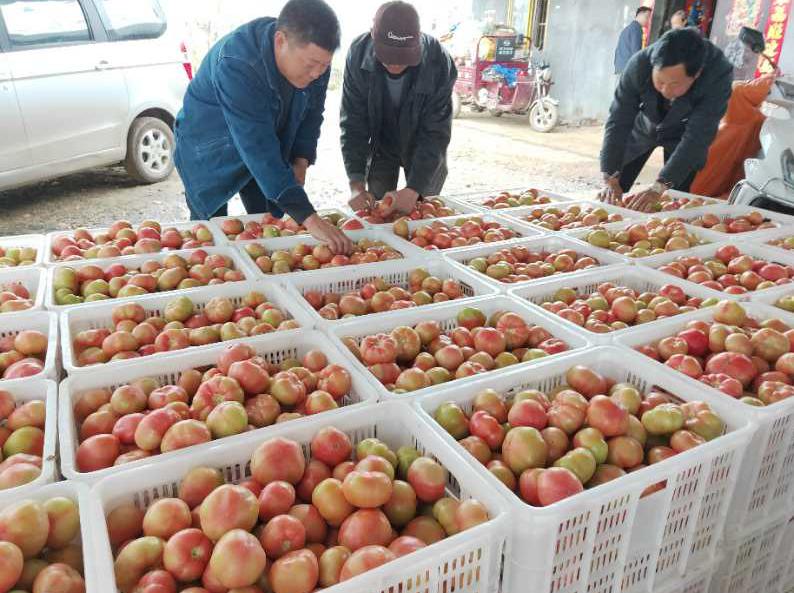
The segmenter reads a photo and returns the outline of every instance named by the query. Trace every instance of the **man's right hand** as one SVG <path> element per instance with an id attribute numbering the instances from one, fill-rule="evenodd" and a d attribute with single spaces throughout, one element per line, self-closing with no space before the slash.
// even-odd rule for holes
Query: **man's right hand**
<path id="1" fill-rule="evenodd" d="M 328 245 L 334 254 L 349 254 L 353 248 L 353 243 L 342 231 L 335 226 L 322 219 L 319 215 L 315 213 L 308 217 L 303 223 L 306 228 L 313 238 Z"/>
<path id="2" fill-rule="evenodd" d="M 610 177 L 605 180 L 605 187 L 599 192 L 598 197 L 599 200 L 606 203 L 618 206 L 622 205 L 623 190 L 622 190 L 618 177 Z"/>
<path id="3" fill-rule="evenodd" d="M 353 191 L 352 196 L 347 205 L 354 211 L 369 210 L 374 206 L 375 200 L 373 195 L 364 189 Z"/>

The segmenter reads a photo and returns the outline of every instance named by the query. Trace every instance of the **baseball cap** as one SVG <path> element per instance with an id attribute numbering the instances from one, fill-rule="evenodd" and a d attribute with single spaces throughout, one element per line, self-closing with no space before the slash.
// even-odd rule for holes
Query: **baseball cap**
<path id="1" fill-rule="evenodd" d="M 411 4 L 397 0 L 383 4 L 376 13 L 372 30 L 372 35 L 375 54 L 379 61 L 385 65 L 406 66 L 417 66 L 421 61 L 421 38 L 419 18 L 417 11 Z"/>

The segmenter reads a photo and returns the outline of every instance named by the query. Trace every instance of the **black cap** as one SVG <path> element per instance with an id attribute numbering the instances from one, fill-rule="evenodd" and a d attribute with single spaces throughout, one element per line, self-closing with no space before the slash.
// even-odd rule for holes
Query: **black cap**
<path id="1" fill-rule="evenodd" d="M 375 16 L 372 33 L 375 54 L 379 61 L 385 65 L 404 66 L 417 66 L 421 61 L 421 36 L 419 18 L 417 11 L 411 4 L 397 0 L 388 2 L 380 7 Z"/>

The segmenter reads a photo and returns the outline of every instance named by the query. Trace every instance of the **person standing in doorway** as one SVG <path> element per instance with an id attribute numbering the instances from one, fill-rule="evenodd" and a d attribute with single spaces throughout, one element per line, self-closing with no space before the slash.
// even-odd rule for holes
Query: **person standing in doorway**
<path id="1" fill-rule="evenodd" d="M 327 244 L 336 253 L 348 252 L 353 246 L 345 234 L 317 214 L 303 187 L 308 167 L 315 162 L 327 90 L 331 60 L 340 43 L 340 28 L 335 12 L 322 0 L 288 0 L 278 18 L 260 18 L 242 26 L 219 41 L 210 50 L 196 76 L 189 86 L 182 109 L 177 118 L 175 163 L 185 186 L 187 201 L 193 220 L 226 215 L 228 202 L 238 191 L 248 213 L 270 213 L 277 217 L 289 214 L 298 224 L 303 224 L 314 238 Z"/>
<path id="2" fill-rule="evenodd" d="M 614 57 L 615 74 L 619 75 L 623 73 L 630 58 L 643 49 L 643 30 L 647 26 L 652 13 L 652 9 L 648 7 L 642 6 L 637 9 L 634 20 L 624 28 L 619 37 Z"/>
<path id="3" fill-rule="evenodd" d="M 452 117 L 452 92 L 457 76 L 457 70 L 451 57 L 436 39 L 420 31 L 419 17 L 414 7 L 406 2 L 392 0 L 378 9 L 371 32 L 365 33 L 353 41 L 346 60 L 341 111 L 341 148 L 351 191 L 350 207 L 354 210 L 369 208 L 389 194 L 393 200 L 393 209 L 403 213 L 411 213 L 420 197 L 439 195 L 447 176 L 447 148 L 451 139 Z M 406 186 L 398 190 L 400 168 L 405 172 Z"/>

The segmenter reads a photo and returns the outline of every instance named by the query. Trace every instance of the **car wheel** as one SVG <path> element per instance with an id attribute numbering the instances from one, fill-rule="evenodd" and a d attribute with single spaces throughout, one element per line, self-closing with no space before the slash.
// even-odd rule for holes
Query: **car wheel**
<path id="1" fill-rule="evenodd" d="M 173 132 L 165 122 L 159 119 L 151 117 L 139 117 L 133 123 L 128 134 L 127 149 L 127 156 L 125 162 L 125 167 L 129 175 L 134 179 L 145 184 L 153 184 L 164 180 L 171 174 L 174 168 L 173 156 L 175 144 Z"/>

